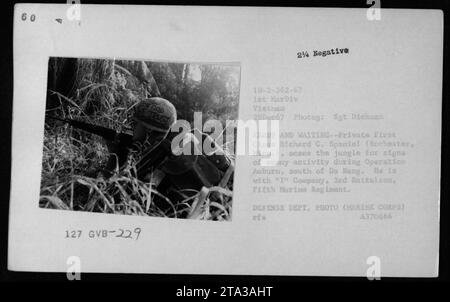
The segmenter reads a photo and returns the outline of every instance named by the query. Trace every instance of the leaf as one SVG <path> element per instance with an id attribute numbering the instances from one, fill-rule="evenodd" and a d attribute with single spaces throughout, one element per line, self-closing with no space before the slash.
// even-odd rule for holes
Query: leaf
<path id="1" fill-rule="evenodd" d="M 203 187 L 202 188 L 198 194 L 194 201 L 190 212 L 187 217 L 189 219 L 197 219 L 200 217 L 203 204 L 204 204 L 210 191 L 207 187 Z"/>

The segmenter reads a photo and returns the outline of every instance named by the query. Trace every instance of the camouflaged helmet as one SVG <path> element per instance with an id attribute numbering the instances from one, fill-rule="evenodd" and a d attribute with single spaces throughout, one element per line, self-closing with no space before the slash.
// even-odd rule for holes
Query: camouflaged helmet
<path id="1" fill-rule="evenodd" d="M 173 104 L 164 98 L 156 97 L 151 98 L 140 101 L 135 109 L 134 119 L 139 122 L 143 124 L 147 129 L 160 132 L 167 132 L 175 122 L 177 117 L 175 108 Z"/>

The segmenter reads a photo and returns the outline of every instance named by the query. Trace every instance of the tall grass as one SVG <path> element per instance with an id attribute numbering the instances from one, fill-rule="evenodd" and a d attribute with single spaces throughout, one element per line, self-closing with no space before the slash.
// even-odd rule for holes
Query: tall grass
<path id="1" fill-rule="evenodd" d="M 116 169 L 111 176 L 105 177 L 101 172 L 110 155 L 104 142 L 99 137 L 50 120 L 46 120 L 42 166 L 41 189 L 39 204 L 41 208 L 50 208 L 119 214 L 162 217 L 185 217 L 193 219 L 224 220 L 231 220 L 232 186 L 231 168 L 226 174 L 219 187 L 203 188 L 180 202 L 175 203 L 159 192 L 151 182 L 145 182 L 133 176 L 136 168 L 133 163 L 124 169 Z M 111 60 L 80 60 L 76 83 L 76 90 L 73 96 L 67 97 L 56 93 L 61 105 L 50 114 L 84 121 L 121 131 L 125 128 L 131 128 L 131 122 L 135 105 L 143 98 L 149 97 L 149 92 L 131 73 Z M 158 206 L 155 202 L 156 197 L 159 201 Z M 161 202 L 166 204 L 161 207 Z"/>

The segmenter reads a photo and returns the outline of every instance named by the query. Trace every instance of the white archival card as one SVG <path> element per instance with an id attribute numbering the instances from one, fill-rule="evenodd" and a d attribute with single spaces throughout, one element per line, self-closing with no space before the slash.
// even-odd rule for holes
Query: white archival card
<path id="1" fill-rule="evenodd" d="M 367 9 L 224 7 L 57 5 L 19 4 L 14 9 L 14 87 L 12 165 L 8 259 L 10 271 L 66 272 L 75 261 L 82 272 L 200 274 L 354 276 L 436 277 L 438 273 L 443 39 L 443 13 L 435 10 L 382 9 L 379 20 L 368 17 Z M 195 126 L 188 145 L 202 146 L 195 133 L 209 133 L 201 123 L 210 118 L 224 125 L 230 120 L 242 122 L 220 148 L 227 152 L 163 157 L 142 170 L 146 177 L 134 176 L 132 170 L 112 169 L 109 176 L 93 171 L 112 156 L 106 138 L 53 118 L 71 119 L 114 129 L 118 133 L 125 128 L 135 144 L 141 134 L 151 141 L 174 122 L 173 116 Z M 204 114 L 198 125 L 193 116 L 197 112 Z M 134 154 L 127 144 L 127 156 Z M 68 82 L 72 89 L 62 92 Z M 271 142 L 263 148 L 264 137 Z M 252 123 L 258 128 L 252 133 Z"/>

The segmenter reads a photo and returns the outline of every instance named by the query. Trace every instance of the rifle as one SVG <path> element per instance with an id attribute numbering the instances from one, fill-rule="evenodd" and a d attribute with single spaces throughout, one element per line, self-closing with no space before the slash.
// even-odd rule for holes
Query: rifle
<path id="1" fill-rule="evenodd" d="M 133 136 L 131 131 L 119 132 L 109 128 L 97 125 L 95 125 L 71 119 L 57 117 L 48 115 L 47 117 L 54 120 L 60 121 L 80 130 L 97 135 L 105 139 L 109 152 L 117 155 L 117 162 L 114 156 L 109 157 L 106 171 L 107 170 L 111 173 L 118 164 L 120 168 L 125 162 L 130 148 L 132 148 Z M 146 171 L 161 162 L 170 154 L 170 143 L 165 142 L 147 154 L 146 154 L 144 159 L 138 163 L 137 168 L 138 178 L 144 176 Z"/>

